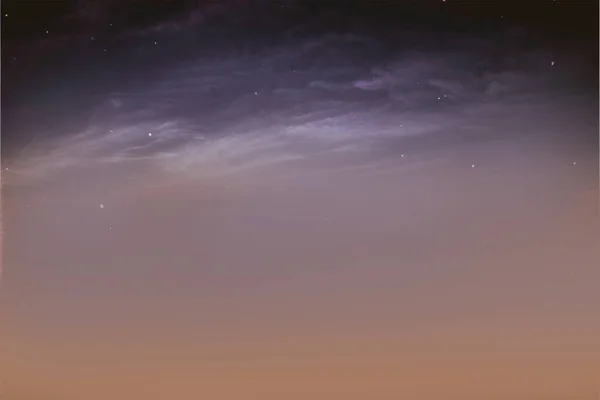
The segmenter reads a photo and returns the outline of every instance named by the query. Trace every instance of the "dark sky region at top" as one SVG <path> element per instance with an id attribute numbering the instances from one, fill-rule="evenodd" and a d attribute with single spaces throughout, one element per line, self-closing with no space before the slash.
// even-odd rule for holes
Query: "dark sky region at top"
<path id="1" fill-rule="evenodd" d="M 222 136 L 224 118 L 229 123 L 263 113 L 298 113 L 291 108 L 311 108 L 315 101 L 337 102 L 332 112 L 341 116 L 355 107 L 375 108 L 392 118 L 398 106 L 415 115 L 432 112 L 441 117 L 446 112 L 460 118 L 454 111 L 468 105 L 503 104 L 511 93 L 535 97 L 547 104 L 576 94 L 584 111 L 596 111 L 597 63 L 597 4 L 590 2 L 464 2 L 408 1 L 386 2 L 347 1 L 331 2 L 304 1 L 140 2 L 134 1 L 28 2 L 3 2 L 2 46 L 3 88 L 3 155 L 6 162 L 26 160 L 31 141 L 34 137 L 46 154 L 60 140 L 86 127 L 98 129 L 102 113 L 131 119 L 141 106 L 156 119 L 194 125 L 200 122 L 211 131 L 197 134 Z M 119 152 L 138 145 L 138 135 L 119 135 Z M 166 143 L 176 138 L 172 133 L 156 133 Z M 102 143 L 108 153 L 115 154 L 108 137 Z M 561 68 L 550 68 L 555 57 Z M 94 140 L 99 140 L 105 133 L 94 134 Z M 256 91 L 259 99 L 247 100 Z M 209 68 L 194 71 L 190 66 Z"/>
<path id="2" fill-rule="evenodd" d="M 411 399 L 491 400 L 596 399 L 600 303 L 598 239 L 598 1 L 195 1 L 89 0 L 85 1 L 2 1 L 2 171 L 2 276 L 0 284 L 0 397 L 11 399 L 99 400 L 104 399 L 318 400 Z"/>

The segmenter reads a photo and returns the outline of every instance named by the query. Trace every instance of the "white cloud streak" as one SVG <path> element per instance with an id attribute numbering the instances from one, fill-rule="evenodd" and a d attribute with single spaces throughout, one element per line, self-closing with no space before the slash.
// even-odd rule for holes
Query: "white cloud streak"
<path id="1" fill-rule="evenodd" d="M 384 56 L 365 61 L 348 49 L 377 47 L 375 39 L 349 35 L 329 35 L 299 43 L 282 45 L 265 51 L 260 55 L 240 54 L 190 60 L 172 67 L 161 74 L 161 80 L 147 83 L 145 87 L 107 94 L 104 104 L 99 104 L 85 131 L 37 140 L 13 157 L 11 169 L 18 176 L 39 179 L 80 167 L 142 161 L 170 173 L 201 177 L 244 173 L 259 167 L 270 167 L 332 154 L 370 152 L 377 146 L 384 148 L 398 139 L 419 136 L 449 134 L 459 129 L 485 126 L 491 119 L 510 114 L 511 107 L 521 101 L 544 102 L 543 96 L 551 71 L 536 60 L 544 59 L 543 53 L 520 69 L 505 67 L 502 59 L 492 63 L 480 44 L 459 38 L 443 52 L 400 54 L 394 57 Z"/>

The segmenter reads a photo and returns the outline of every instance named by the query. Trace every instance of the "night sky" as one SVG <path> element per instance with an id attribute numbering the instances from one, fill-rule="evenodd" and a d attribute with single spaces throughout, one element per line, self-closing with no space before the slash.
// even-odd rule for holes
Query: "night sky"
<path id="1" fill-rule="evenodd" d="M 0 399 L 5 400 L 238 399 L 593 400 L 600 394 L 599 113 L 599 7 L 596 1 L 252 1 L 130 0 L 22 1 L 2 1 L 1 164 Z"/>

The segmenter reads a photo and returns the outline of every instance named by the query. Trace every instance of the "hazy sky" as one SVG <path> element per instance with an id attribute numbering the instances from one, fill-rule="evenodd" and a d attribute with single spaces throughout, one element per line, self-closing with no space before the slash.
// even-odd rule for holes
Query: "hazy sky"
<path id="1" fill-rule="evenodd" d="M 41 7 L 35 18 L 35 5 L 3 5 L 2 100 L 2 260 L 0 339 L 1 399 L 331 399 L 596 399 L 600 389 L 600 257 L 598 245 L 598 24 L 582 17 L 598 12 L 598 4 L 557 2 L 493 7 L 439 2 L 399 6 L 353 3 L 265 2 L 177 3 L 167 5 L 86 1 Z"/>

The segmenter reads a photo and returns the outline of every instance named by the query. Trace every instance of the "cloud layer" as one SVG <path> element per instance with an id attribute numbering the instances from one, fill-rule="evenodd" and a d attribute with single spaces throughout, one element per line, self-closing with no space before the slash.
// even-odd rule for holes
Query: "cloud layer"
<path id="1" fill-rule="evenodd" d="M 371 154 L 386 154 L 400 159 L 406 150 L 396 149 L 403 138 L 430 137 L 451 138 L 458 133 L 471 132 L 484 140 L 492 123 L 527 114 L 534 119 L 543 109 L 569 99 L 566 90 L 572 66 L 562 67 L 548 50 L 514 52 L 515 32 L 508 32 L 495 38 L 474 40 L 464 36 L 446 36 L 442 44 L 428 45 L 421 50 L 391 51 L 378 38 L 348 34 L 332 34 L 298 40 L 289 39 L 257 51 L 219 51 L 210 56 L 201 52 L 166 63 L 150 78 L 142 78 L 134 84 L 123 83 L 119 91 L 102 92 L 82 131 L 46 135 L 41 131 L 32 142 L 10 157 L 10 177 L 43 179 L 83 168 L 114 167 L 135 164 L 186 177 L 203 178 L 277 169 L 331 158 L 347 162 Z M 415 37 L 421 43 L 434 43 L 432 37 Z M 512 51 L 498 51 L 505 45 Z"/>

